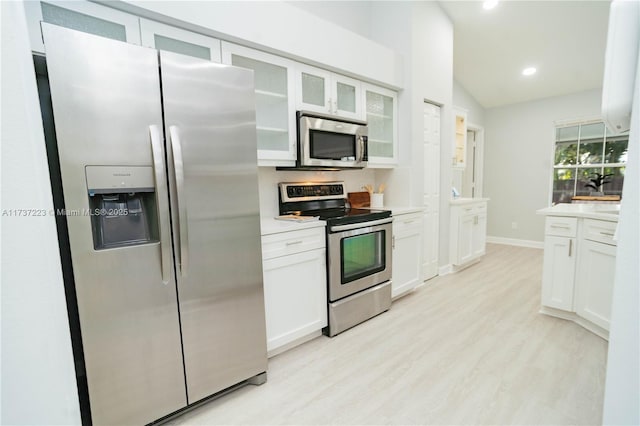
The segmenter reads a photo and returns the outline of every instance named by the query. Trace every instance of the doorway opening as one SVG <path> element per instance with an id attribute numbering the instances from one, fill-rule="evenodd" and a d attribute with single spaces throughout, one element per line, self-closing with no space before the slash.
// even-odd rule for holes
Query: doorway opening
<path id="1" fill-rule="evenodd" d="M 469 123 L 467 128 L 466 167 L 462 170 L 461 189 L 461 196 L 467 198 L 482 198 L 483 155 L 484 133 L 484 128 Z"/>

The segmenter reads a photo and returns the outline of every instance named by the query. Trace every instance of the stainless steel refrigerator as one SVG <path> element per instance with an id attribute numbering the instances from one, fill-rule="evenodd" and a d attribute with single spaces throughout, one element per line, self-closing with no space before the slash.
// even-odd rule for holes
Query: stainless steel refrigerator
<path id="1" fill-rule="evenodd" d="M 251 71 L 107 39 L 50 25 L 42 24 L 70 251 L 92 420 L 94 424 L 145 424 L 163 417 L 246 380 L 258 384 L 266 380 L 267 361 L 261 259 L 253 75 Z"/>

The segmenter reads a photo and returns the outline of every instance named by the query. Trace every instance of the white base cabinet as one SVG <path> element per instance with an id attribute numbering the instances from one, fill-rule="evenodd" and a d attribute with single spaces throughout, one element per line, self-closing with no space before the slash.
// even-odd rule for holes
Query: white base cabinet
<path id="1" fill-rule="evenodd" d="M 541 299 L 544 306 L 570 311 L 574 311 L 574 287 L 577 253 L 576 239 L 577 229 L 577 219 L 569 217 L 547 217 L 545 227 L 545 235 L 543 269 L 543 279 Z"/>
<path id="2" fill-rule="evenodd" d="M 487 199 L 469 199 L 467 200 L 459 200 L 453 201 L 451 207 L 450 240 L 450 261 L 454 266 L 459 267 L 465 266 L 482 257 L 486 251 Z"/>
<path id="3" fill-rule="evenodd" d="M 581 244 L 579 250 L 579 264 L 576 278 L 575 311 L 580 316 L 607 330 L 610 326 L 612 297 L 615 274 L 616 254 L 617 246 L 586 239 Z"/>
<path id="4" fill-rule="evenodd" d="M 541 312 L 566 319 L 572 320 L 607 340 L 610 323 L 612 297 L 615 274 L 616 243 L 613 239 L 617 222 L 571 217 L 561 217 L 547 216 L 545 224 L 545 237 L 543 275 L 541 300 L 542 304 Z"/>
<path id="5" fill-rule="evenodd" d="M 422 258 L 422 233 L 423 229 L 422 216 L 421 212 L 397 215 L 394 215 L 392 243 L 392 299 L 403 295 L 414 289 L 421 282 Z"/>
<path id="6" fill-rule="evenodd" d="M 327 327 L 327 314 L 325 240 L 324 227 L 293 231 L 263 236 L 263 272 L 266 322 L 267 348 L 269 356 L 273 356 L 289 345 L 314 333 L 320 334 L 322 328 Z"/>

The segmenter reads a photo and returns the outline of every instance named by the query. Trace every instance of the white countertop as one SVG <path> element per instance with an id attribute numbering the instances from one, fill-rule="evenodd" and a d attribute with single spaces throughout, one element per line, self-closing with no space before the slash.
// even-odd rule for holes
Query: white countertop
<path id="1" fill-rule="evenodd" d="M 489 198 L 464 198 L 460 197 L 460 198 L 451 199 L 450 202 L 451 205 L 459 205 L 470 204 L 480 202 L 486 202 L 490 200 Z"/>
<path id="2" fill-rule="evenodd" d="M 541 209 L 536 211 L 536 214 L 552 216 L 560 216 L 579 217 L 597 219 L 612 221 L 618 221 L 618 214 L 620 210 L 620 204 L 597 204 L 579 203 L 575 204 L 561 203 L 554 206 Z"/>
<path id="3" fill-rule="evenodd" d="M 261 218 L 261 235 L 268 235 L 277 233 L 293 231 L 318 227 L 325 227 L 326 223 L 325 221 L 315 220 L 305 222 L 301 222 L 277 220 L 273 218 Z"/>

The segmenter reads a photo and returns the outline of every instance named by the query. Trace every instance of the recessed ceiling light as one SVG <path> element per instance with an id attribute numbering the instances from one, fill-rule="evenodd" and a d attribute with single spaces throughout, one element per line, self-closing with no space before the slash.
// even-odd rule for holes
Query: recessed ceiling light
<path id="1" fill-rule="evenodd" d="M 488 10 L 490 10 L 496 7 L 498 3 L 498 0 L 488 0 L 483 2 L 483 9 Z"/>
<path id="2" fill-rule="evenodd" d="M 530 67 L 526 68 L 522 71 L 522 75 L 526 76 L 530 76 L 535 74 L 537 71 L 538 70 L 534 67 Z"/>

